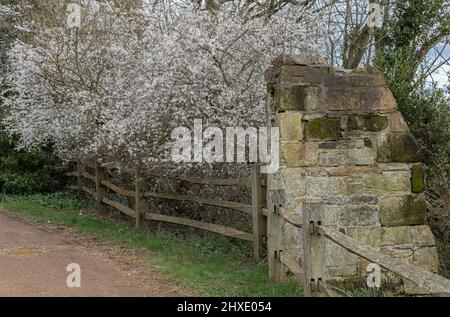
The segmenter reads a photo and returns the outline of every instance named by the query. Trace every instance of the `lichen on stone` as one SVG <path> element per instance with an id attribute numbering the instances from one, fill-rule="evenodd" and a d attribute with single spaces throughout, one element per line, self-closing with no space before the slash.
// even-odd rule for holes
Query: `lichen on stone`
<path id="1" fill-rule="evenodd" d="M 308 139 L 319 140 L 338 140 L 342 139 L 342 135 L 340 129 L 341 124 L 340 123 L 340 118 L 332 117 L 324 117 L 322 118 L 314 119 L 308 122 L 306 126 L 306 136 Z"/>
<path id="2" fill-rule="evenodd" d="M 424 173 L 423 169 L 422 164 L 416 164 L 412 166 L 411 171 L 411 191 L 414 193 L 419 193 L 423 192 L 425 188 Z"/>

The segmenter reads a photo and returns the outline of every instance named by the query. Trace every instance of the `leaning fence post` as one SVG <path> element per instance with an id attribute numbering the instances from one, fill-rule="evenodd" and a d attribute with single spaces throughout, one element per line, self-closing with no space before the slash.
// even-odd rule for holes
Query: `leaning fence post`
<path id="1" fill-rule="evenodd" d="M 137 230 L 144 232 L 148 230 L 148 224 L 145 219 L 145 215 L 148 211 L 148 201 L 144 194 L 147 189 L 145 180 L 138 171 L 136 171 L 135 190 L 135 200 L 136 222 L 136 226 Z"/>
<path id="2" fill-rule="evenodd" d="M 107 214 L 108 212 L 106 204 L 103 202 L 103 198 L 104 198 L 106 194 L 106 190 L 102 184 L 102 182 L 105 178 L 105 168 L 103 167 L 97 162 L 95 166 L 96 186 L 96 194 L 97 208 L 100 214 L 103 215 Z"/>
<path id="3" fill-rule="evenodd" d="M 251 174 L 250 179 L 252 194 L 252 217 L 253 239 L 253 243 L 254 257 L 256 261 L 260 260 L 262 251 L 263 249 L 264 237 L 266 233 L 266 227 L 262 211 L 263 197 L 263 190 L 261 182 L 262 179 L 259 167 L 257 164 L 251 166 Z"/>
<path id="4" fill-rule="evenodd" d="M 81 161 L 82 160 L 77 160 L 77 186 L 78 194 L 80 197 L 83 193 L 82 186 L 83 188 L 82 178 L 82 174 L 84 170 L 84 166 Z"/>

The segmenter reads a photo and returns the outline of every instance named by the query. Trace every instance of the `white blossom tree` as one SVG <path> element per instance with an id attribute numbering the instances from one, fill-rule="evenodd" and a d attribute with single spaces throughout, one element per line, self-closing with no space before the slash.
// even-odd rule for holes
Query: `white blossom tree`
<path id="1" fill-rule="evenodd" d="M 206 125 L 225 126 L 262 126 L 265 120 L 265 91 L 264 72 L 277 55 L 289 53 L 318 53 L 323 29 L 319 18 L 292 7 L 282 9 L 270 16 L 249 17 L 234 10 L 200 11 L 193 6 L 186 6 L 167 19 L 161 8 L 153 6 L 124 8 L 109 1 L 99 1 L 83 6 L 81 27 L 73 29 L 66 28 L 66 1 L 51 0 L 39 5 L 39 10 L 30 6 L 22 7 L 21 40 L 17 41 L 9 53 L 10 68 L 7 79 L 10 97 L 6 101 L 9 114 L 5 122 L 10 133 L 20 135 L 22 147 L 28 148 L 51 141 L 61 157 L 68 160 L 80 158 L 101 160 L 123 166 L 140 165 L 150 169 L 171 167 L 167 159 L 170 152 L 171 131 L 178 126 L 191 126 L 195 118 L 202 119 Z"/>

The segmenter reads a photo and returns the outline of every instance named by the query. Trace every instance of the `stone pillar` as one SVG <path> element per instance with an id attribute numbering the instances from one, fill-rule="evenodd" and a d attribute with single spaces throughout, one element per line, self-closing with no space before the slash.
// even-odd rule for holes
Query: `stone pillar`
<path id="1" fill-rule="evenodd" d="M 268 175 L 268 206 L 275 203 L 270 199 L 282 192 L 284 196 L 284 205 L 280 210 L 282 220 L 272 221 L 278 228 L 269 228 L 269 232 L 279 232 L 282 252 L 288 253 L 301 263 L 302 253 L 302 231 L 293 224 L 302 222 L 302 211 L 312 204 L 319 209 L 322 224 L 339 230 L 394 257 L 400 258 L 436 273 L 438 266 L 437 251 L 434 238 L 426 221 L 426 207 L 424 197 L 424 178 L 418 146 L 397 108 L 397 104 L 382 75 L 374 69 L 361 70 L 338 70 L 328 66 L 320 59 L 294 56 L 288 56 L 276 60 L 266 74 L 268 85 L 268 107 L 269 125 L 280 127 L 280 169 L 277 173 Z M 328 240 L 325 245 L 325 278 L 350 286 L 362 281 L 368 263 Z M 413 285 L 405 283 L 406 292 L 415 292 Z M 385 278 L 391 278 L 391 274 L 385 274 Z"/>

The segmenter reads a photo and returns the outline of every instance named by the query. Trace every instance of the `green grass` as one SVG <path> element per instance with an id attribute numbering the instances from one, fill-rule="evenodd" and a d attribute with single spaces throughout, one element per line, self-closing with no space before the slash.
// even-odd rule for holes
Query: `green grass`
<path id="1" fill-rule="evenodd" d="M 150 235 L 139 233 L 131 227 L 98 217 L 92 211 L 92 201 L 79 199 L 69 193 L 54 193 L 56 194 L 22 196 L 0 195 L 0 202 L 3 208 L 13 214 L 17 214 L 37 223 L 45 223 L 49 221 L 71 227 L 80 233 L 101 239 L 112 246 L 129 249 L 144 249 L 150 251 L 150 255 L 145 257 L 143 265 L 156 265 L 160 268 L 162 273 L 179 282 L 195 294 L 209 296 L 302 296 L 302 290 L 293 279 L 279 285 L 268 281 L 266 260 L 255 264 L 251 258 L 251 248 L 250 244 L 233 242 L 220 236 L 212 235 L 205 237 L 193 234 L 189 235 L 178 235 L 162 229 L 155 229 Z"/>

